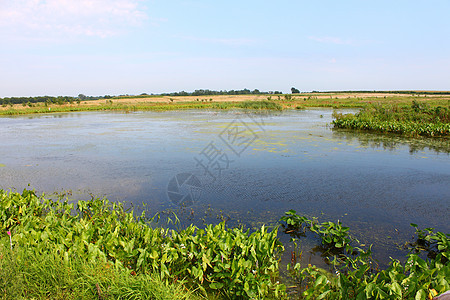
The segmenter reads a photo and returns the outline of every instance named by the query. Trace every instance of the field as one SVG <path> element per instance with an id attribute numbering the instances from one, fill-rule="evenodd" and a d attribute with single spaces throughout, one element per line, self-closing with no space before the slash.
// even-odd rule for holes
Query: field
<path id="1" fill-rule="evenodd" d="M 158 111 L 165 110 L 190 109 L 216 109 L 245 108 L 238 103 L 265 101 L 269 100 L 281 105 L 282 109 L 299 109 L 311 107 L 355 108 L 362 107 L 372 103 L 383 104 L 409 105 L 412 101 L 423 102 L 432 107 L 441 106 L 448 106 L 450 102 L 450 95 L 411 94 L 405 93 L 353 93 L 348 92 L 344 93 L 309 93 L 277 95 L 226 95 L 204 96 L 200 97 L 196 96 L 178 96 L 174 97 L 166 96 L 124 96 L 103 100 L 81 101 L 78 103 L 55 104 L 35 103 L 27 105 L 26 104 L 4 105 L 0 107 L 0 115 L 8 115 L 38 113 L 63 112 L 76 111 L 109 110 L 135 111 L 138 110 L 154 110 Z"/>

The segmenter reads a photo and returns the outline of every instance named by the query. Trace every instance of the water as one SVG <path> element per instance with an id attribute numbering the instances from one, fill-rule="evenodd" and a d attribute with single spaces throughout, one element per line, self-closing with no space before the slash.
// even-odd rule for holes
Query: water
<path id="1" fill-rule="evenodd" d="M 149 213 L 176 211 L 184 225 L 191 222 L 200 226 L 205 222 L 217 222 L 224 218 L 231 226 L 240 225 L 255 227 L 264 224 L 274 224 L 289 209 L 323 221 L 342 221 L 362 243 L 375 243 L 374 250 L 377 258 L 385 262 L 392 253 L 401 255 L 396 246 L 410 239 L 413 232 L 408 223 L 416 223 L 421 227 L 431 227 L 449 233 L 450 165 L 448 140 L 413 139 L 369 133 L 330 129 L 332 109 L 301 110 L 264 114 L 247 114 L 241 111 L 184 111 L 121 113 L 105 112 L 86 112 L 7 117 L 0 118 L 0 188 L 21 190 L 30 187 L 45 193 L 67 193 L 76 199 L 85 199 L 94 196 L 105 196 L 114 201 L 126 201 L 140 211 L 142 202 Z M 322 264 L 320 254 L 310 252 L 318 240 L 308 239 L 301 242 L 305 261 Z M 280 238 L 287 244 L 287 254 L 291 249 L 288 235 L 280 233 Z"/>

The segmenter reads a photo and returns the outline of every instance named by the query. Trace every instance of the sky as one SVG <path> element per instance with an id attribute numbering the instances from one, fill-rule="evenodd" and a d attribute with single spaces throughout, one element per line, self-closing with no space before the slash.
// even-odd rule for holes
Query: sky
<path id="1" fill-rule="evenodd" d="M 352 90 L 450 90 L 450 0 L 345 1 L 323 0 L 318 1 L 288 0 L 269 1 L 261 0 L 220 1 L 178 0 L 0 0 L 0 97 L 51 95 L 75 95 L 82 94 L 94 96 L 189 91 L 199 89 L 223 90 L 242 89 L 290 92 L 291 86 L 303 91 Z"/>

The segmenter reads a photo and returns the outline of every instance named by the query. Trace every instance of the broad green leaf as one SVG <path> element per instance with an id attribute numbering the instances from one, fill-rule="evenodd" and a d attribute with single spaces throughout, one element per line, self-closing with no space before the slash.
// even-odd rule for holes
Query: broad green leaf
<path id="1" fill-rule="evenodd" d="M 418 290 L 415 296 L 415 300 L 425 300 L 426 298 L 426 291 L 422 289 Z"/>

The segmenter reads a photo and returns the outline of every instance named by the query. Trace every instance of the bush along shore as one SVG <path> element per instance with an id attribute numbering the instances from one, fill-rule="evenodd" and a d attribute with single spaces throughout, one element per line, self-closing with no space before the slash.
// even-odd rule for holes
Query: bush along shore
<path id="1" fill-rule="evenodd" d="M 355 114 L 349 114 L 333 113 L 335 119 L 332 123 L 335 128 L 341 128 L 356 129 L 401 134 L 413 136 L 445 137 L 450 135 L 450 107 L 437 106 L 432 108 L 425 103 L 421 103 L 414 101 L 410 106 L 390 105 L 385 105 L 375 104 L 366 106 L 359 112 Z"/>
<path id="2" fill-rule="evenodd" d="M 341 223 L 322 222 L 302 216 L 291 210 L 279 220 L 285 231 L 300 236 L 307 231 L 318 236 L 328 256 L 332 270 L 325 270 L 309 265 L 305 267 L 296 262 L 297 252 L 293 253 L 293 259 L 287 267 L 295 287 L 286 288 L 279 280 L 280 263 L 280 256 L 284 248 L 277 236 L 279 227 L 269 230 L 264 226 L 253 232 L 235 228 L 227 228 L 224 223 L 198 228 L 192 225 L 183 230 L 173 230 L 160 227 L 154 218 L 148 219 L 145 215 L 135 216 L 119 203 L 112 203 L 105 199 L 95 199 L 70 203 L 65 199 L 51 200 L 26 189 L 21 193 L 0 191 L 0 295 L 5 299 L 177 299 L 285 299 L 292 296 L 298 299 L 431 299 L 449 289 L 450 267 L 450 246 L 449 235 L 429 229 L 421 230 L 416 227 L 417 240 L 410 244 L 410 252 L 403 263 L 393 259 L 386 270 L 380 270 L 371 255 L 371 247 L 365 250 Z"/>

